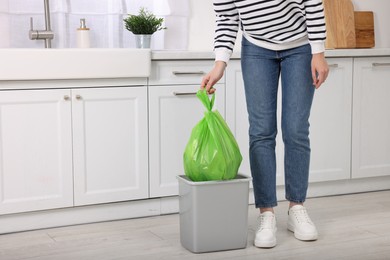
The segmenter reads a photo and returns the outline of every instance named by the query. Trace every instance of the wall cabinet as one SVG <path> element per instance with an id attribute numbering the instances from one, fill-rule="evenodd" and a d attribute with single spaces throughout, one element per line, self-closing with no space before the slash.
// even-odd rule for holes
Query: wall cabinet
<path id="1" fill-rule="evenodd" d="M 203 117 L 205 108 L 196 96 L 202 77 L 206 71 L 211 70 L 212 62 L 208 61 L 195 61 L 190 63 L 187 61 L 172 61 L 168 62 L 155 62 L 152 68 L 151 84 L 149 87 L 149 156 L 150 184 L 150 197 L 158 197 L 178 195 L 178 184 L 176 176 L 184 174 L 183 158 L 183 154 L 191 133 L 192 129 Z M 216 90 L 215 108 L 224 116 L 225 108 L 225 89 L 222 83 L 215 86 Z"/>
<path id="2" fill-rule="evenodd" d="M 316 91 L 312 109 L 310 121 L 311 125 L 310 135 L 312 151 L 310 173 L 310 182 L 346 179 L 350 177 L 351 116 L 352 94 L 352 58 L 333 58 L 328 60 L 331 69 L 330 74 L 326 82 L 321 88 Z M 227 104 L 226 111 L 226 119 L 236 137 L 243 155 L 243 161 L 239 171 L 244 174 L 250 175 L 249 156 L 248 117 L 246 107 L 245 95 L 243 81 L 241 72 L 240 61 L 235 60 L 230 62 L 226 72 L 226 100 Z M 277 184 L 281 186 L 284 182 L 284 152 L 280 126 L 281 98 L 281 92 L 279 88 L 278 99 L 278 130 L 276 151 L 277 169 Z"/>
<path id="3" fill-rule="evenodd" d="M 390 118 L 389 114 L 390 108 L 390 57 L 377 57 L 375 58 L 355 58 L 354 69 L 354 90 L 353 95 L 354 99 L 353 106 L 353 129 L 352 162 L 352 178 L 383 176 L 390 175 Z"/>
<path id="4" fill-rule="evenodd" d="M 1 165 L 0 172 L 1 192 L 0 213 L 12 213 L 117 201 L 144 198 L 148 198 L 147 133 L 147 87 L 125 87 L 123 88 L 31 90 L 1 91 L 0 100 L 0 155 Z"/>

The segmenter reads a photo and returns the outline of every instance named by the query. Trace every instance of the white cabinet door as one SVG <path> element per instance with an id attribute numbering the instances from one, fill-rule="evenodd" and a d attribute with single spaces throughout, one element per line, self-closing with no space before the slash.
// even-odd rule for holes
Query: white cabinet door
<path id="1" fill-rule="evenodd" d="M 149 111 L 150 115 L 149 120 L 150 138 L 149 143 L 150 167 L 150 196 L 155 197 L 178 195 L 178 188 L 176 176 L 184 174 L 183 161 L 183 154 L 191 133 L 192 129 L 203 117 L 205 108 L 195 94 L 200 85 L 178 85 L 176 86 L 149 86 Z M 223 117 L 225 104 L 225 90 L 223 85 L 216 84 L 216 90 L 215 107 Z"/>
<path id="2" fill-rule="evenodd" d="M 70 90 L 24 90 L 22 91 L 0 91 L 0 214 L 14 213 L 73 206 L 73 201 L 71 123 L 71 102 L 69 98 Z"/>
<path id="3" fill-rule="evenodd" d="M 390 175 L 390 57 L 376 58 L 356 58 L 354 65 L 353 118 L 352 159 L 352 178 L 381 176 Z"/>
<path id="4" fill-rule="evenodd" d="M 329 75 L 326 81 L 320 88 L 316 90 L 313 102 L 310 119 L 310 131 L 311 153 L 310 173 L 309 178 L 311 182 L 346 179 L 350 179 L 351 145 L 351 133 L 352 93 L 352 73 L 353 63 L 352 58 L 327 58 L 330 70 Z"/>
<path id="5" fill-rule="evenodd" d="M 312 153 L 310 171 L 310 182 L 350 178 L 350 155 L 351 121 L 352 81 L 352 59 L 329 59 L 329 62 L 332 66 L 329 78 L 325 84 L 316 92 L 313 104 L 310 121 L 311 123 L 310 134 Z M 226 119 L 234 134 L 239 144 L 244 159 L 239 171 L 250 176 L 249 153 L 248 118 L 245 97 L 245 93 L 240 65 L 240 61 L 236 60 L 230 62 L 226 72 Z M 278 134 L 276 140 L 277 180 L 277 185 L 284 185 L 284 148 L 282 139 L 281 124 L 281 89 L 279 86 L 278 97 L 278 118 L 277 122 L 278 126 Z"/>
<path id="6" fill-rule="evenodd" d="M 249 128 L 248 115 L 246 106 L 245 93 L 240 62 L 241 61 L 235 60 L 231 60 L 227 69 L 225 73 L 226 75 L 226 120 L 232 132 L 236 139 L 240 149 L 243 159 L 241 165 L 239 169 L 239 173 L 249 176 L 251 176 L 250 166 L 249 161 L 249 139 L 248 132 Z"/>
<path id="7" fill-rule="evenodd" d="M 147 96 L 147 87 L 124 87 L 123 88 L 77 89 L 72 90 L 73 139 L 74 159 L 75 205 L 82 205 L 148 198 L 148 163 Z"/>
<path id="8" fill-rule="evenodd" d="M 243 159 L 242 163 L 239 169 L 239 173 L 249 176 L 251 176 L 249 157 L 249 126 L 247 109 L 246 104 L 244 84 L 242 76 L 241 66 L 239 60 L 231 60 L 226 71 L 226 120 L 234 135 L 238 143 Z M 281 134 L 278 134 L 276 140 L 277 144 L 276 149 L 277 171 L 277 185 L 280 185 L 284 183 L 283 168 L 283 148 Z M 278 133 L 281 133 L 280 129 L 280 103 L 278 100 Z M 280 100 L 280 90 L 277 98 Z"/>

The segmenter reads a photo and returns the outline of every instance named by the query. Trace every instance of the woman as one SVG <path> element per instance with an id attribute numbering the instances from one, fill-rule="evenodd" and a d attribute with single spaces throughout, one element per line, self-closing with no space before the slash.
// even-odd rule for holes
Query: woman
<path id="1" fill-rule="evenodd" d="M 281 77 L 282 99 L 282 133 L 285 150 L 285 186 L 286 198 L 289 202 L 288 219 L 287 227 L 298 240 L 317 240 L 318 233 L 303 204 L 307 194 L 310 155 L 309 130 L 309 116 L 315 88 L 319 88 L 328 76 L 328 66 L 324 56 L 324 44 L 326 33 L 322 0 L 214 0 L 214 8 L 216 13 L 215 50 L 216 59 L 214 67 L 202 80 L 200 88 L 206 88 L 209 93 L 214 93 L 213 85 L 222 77 L 232 52 L 239 26 L 243 32 L 241 62 L 249 119 L 250 161 L 256 208 L 260 208 L 259 225 L 254 242 L 257 247 L 274 247 L 276 243 L 276 220 L 273 208 L 277 206 L 276 189 L 276 177 L 275 138 L 277 133 L 276 116 L 278 82 Z"/>

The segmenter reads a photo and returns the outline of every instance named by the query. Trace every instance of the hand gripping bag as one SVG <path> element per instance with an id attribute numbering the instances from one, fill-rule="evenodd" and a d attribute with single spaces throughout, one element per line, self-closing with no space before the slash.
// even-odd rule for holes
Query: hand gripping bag
<path id="1" fill-rule="evenodd" d="M 242 158 L 237 142 L 223 118 L 217 110 L 212 111 L 215 98 L 215 93 L 210 100 L 208 96 L 206 90 L 198 90 L 197 96 L 207 109 L 204 114 L 204 118 L 193 128 L 190 138 L 184 152 L 184 165 L 185 175 L 193 181 L 228 180 L 236 177 Z"/>

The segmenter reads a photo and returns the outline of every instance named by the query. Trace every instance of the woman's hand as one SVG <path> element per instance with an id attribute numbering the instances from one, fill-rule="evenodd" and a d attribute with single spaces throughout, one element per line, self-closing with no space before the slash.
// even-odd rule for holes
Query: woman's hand
<path id="1" fill-rule="evenodd" d="M 226 63 L 223 61 L 216 61 L 214 66 L 213 68 L 208 74 L 203 77 L 200 88 L 203 89 L 205 88 L 209 94 L 213 94 L 215 91 L 215 89 L 213 87 L 222 77 L 224 73 L 224 71 L 226 67 Z"/>
<path id="2" fill-rule="evenodd" d="M 326 79 L 328 75 L 329 71 L 328 65 L 325 59 L 323 51 L 322 53 L 313 54 L 312 57 L 311 69 L 312 71 L 313 85 L 314 85 L 317 90 Z"/>

